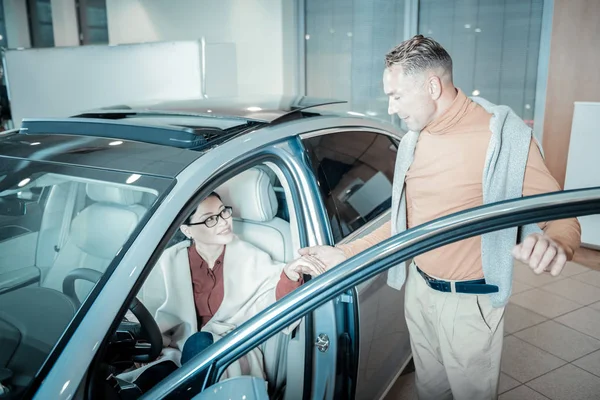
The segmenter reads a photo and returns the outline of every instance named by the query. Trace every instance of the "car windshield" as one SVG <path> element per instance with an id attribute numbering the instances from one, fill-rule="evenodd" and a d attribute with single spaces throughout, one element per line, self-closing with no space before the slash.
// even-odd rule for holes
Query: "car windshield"
<path id="1" fill-rule="evenodd" d="M 0 394 L 6 386 L 13 392 L 25 389 L 73 321 L 82 303 L 92 301 L 99 289 L 95 287 L 102 277 L 111 273 L 137 233 L 172 184 L 172 179 L 93 168 L 0 157 Z"/>

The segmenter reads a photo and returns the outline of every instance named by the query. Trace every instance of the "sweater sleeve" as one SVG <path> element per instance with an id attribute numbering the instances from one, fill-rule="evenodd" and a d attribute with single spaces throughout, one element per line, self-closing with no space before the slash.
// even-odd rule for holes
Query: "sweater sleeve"
<path id="1" fill-rule="evenodd" d="M 524 176 L 523 195 L 529 196 L 551 192 L 560 191 L 561 187 L 551 174 L 545 164 L 540 151 L 534 139 L 532 139 L 530 146 L 529 155 Z M 539 223 L 538 224 L 545 234 L 558 243 L 564 250 L 567 256 L 567 260 L 572 260 L 575 250 L 580 246 L 581 240 L 581 228 L 577 218 L 571 218 Z"/>
<path id="2" fill-rule="evenodd" d="M 335 246 L 342 250 L 346 256 L 348 258 L 352 257 L 365 250 L 391 237 L 391 221 L 389 221 L 383 225 L 379 228 L 368 235 L 364 237 L 345 244 Z"/>
<path id="3" fill-rule="evenodd" d="M 298 281 L 293 281 L 286 275 L 284 271 L 282 271 L 278 283 L 276 287 L 276 299 L 277 301 L 299 287 L 303 284 L 303 278 L 301 275 Z"/>

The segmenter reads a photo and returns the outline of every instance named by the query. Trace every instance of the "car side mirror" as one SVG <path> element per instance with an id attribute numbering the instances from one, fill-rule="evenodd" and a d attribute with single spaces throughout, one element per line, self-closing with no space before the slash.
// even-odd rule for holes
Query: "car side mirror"
<path id="1" fill-rule="evenodd" d="M 0 215 L 5 216 L 22 216 L 26 214 L 26 201 L 18 198 L 0 198 Z"/>

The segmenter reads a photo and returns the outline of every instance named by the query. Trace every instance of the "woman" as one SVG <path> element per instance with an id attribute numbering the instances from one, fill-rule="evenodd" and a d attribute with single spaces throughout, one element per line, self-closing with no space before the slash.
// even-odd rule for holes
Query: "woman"
<path id="1" fill-rule="evenodd" d="M 181 365 L 241 324 L 302 284 L 302 274 L 317 275 L 324 271 L 320 265 L 306 257 L 285 264 L 274 261 L 267 253 L 236 237 L 233 232 L 231 219 L 232 209 L 223 204 L 219 195 L 213 192 L 203 201 L 179 229 L 188 239 L 165 250 L 144 285 L 138 296 L 155 318 L 163 334 L 163 351 L 158 362 L 170 359 L 177 365 Z M 223 378 L 242 375 L 251 375 L 264 378 L 263 355 L 257 347 L 228 368 Z M 136 379 L 141 372 L 140 367 L 132 378 Z"/>

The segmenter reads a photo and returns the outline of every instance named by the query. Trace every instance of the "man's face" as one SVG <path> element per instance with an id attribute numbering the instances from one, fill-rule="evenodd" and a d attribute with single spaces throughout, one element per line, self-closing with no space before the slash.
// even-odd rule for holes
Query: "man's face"
<path id="1" fill-rule="evenodd" d="M 405 75 L 401 66 L 393 66 L 384 70 L 383 79 L 383 83 L 384 91 L 389 99 L 388 113 L 391 115 L 396 114 L 405 122 L 409 130 L 419 132 L 432 120 L 435 112 L 435 103 L 429 90 L 429 84 L 426 73 L 418 73 L 410 75 Z"/>

